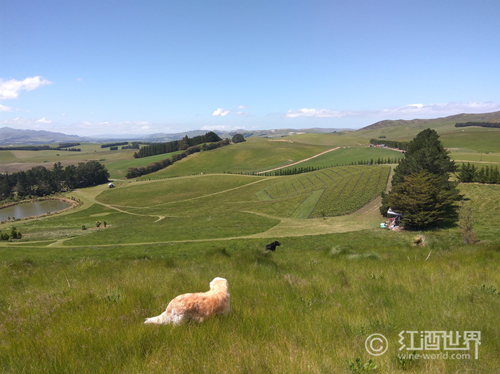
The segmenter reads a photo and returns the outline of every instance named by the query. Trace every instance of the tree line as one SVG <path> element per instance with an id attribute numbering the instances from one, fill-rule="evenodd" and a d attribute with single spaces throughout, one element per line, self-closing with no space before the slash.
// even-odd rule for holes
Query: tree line
<path id="1" fill-rule="evenodd" d="M 109 174 L 104 165 L 95 160 L 75 165 L 69 165 L 63 168 L 60 162 L 54 164 L 53 169 L 48 169 L 43 166 L 36 166 L 27 171 L 23 171 L 10 174 L 8 173 L 0 174 L 0 200 L 28 198 L 35 196 L 39 197 L 49 195 L 60 191 L 106 183 L 108 182 Z"/>
<path id="2" fill-rule="evenodd" d="M 202 151 L 206 151 L 218 148 L 223 146 L 230 145 L 230 139 L 226 139 L 217 142 L 211 143 L 204 143 L 200 145 L 193 146 L 188 148 L 183 152 L 172 155 L 172 157 L 159 161 L 150 164 L 145 167 L 141 167 L 137 168 L 133 167 L 128 168 L 127 171 L 126 178 L 135 178 L 152 173 L 165 168 L 182 159 L 186 157 L 191 154 Z"/>
<path id="3" fill-rule="evenodd" d="M 81 151 L 81 148 L 72 148 L 81 144 L 79 143 L 61 143 L 56 147 L 52 147 L 48 145 L 32 145 L 16 146 L 0 147 L 0 150 L 10 151 L 14 150 L 31 151 L 38 151 L 49 150 L 60 151 L 60 150 L 64 151 L 68 150 L 69 151 Z"/>
<path id="4" fill-rule="evenodd" d="M 375 145 L 385 145 L 391 148 L 396 148 L 402 150 L 407 150 L 408 148 L 409 142 L 403 141 L 397 141 L 389 140 L 383 139 L 385 140 L 374 139 L 370 139 L 370 144 Z"/>
<path id="5" fill-rule="evenodd" d="M 158 143 L 149 145 L 142 148 L 137 152 L 133 153 L 135 158 L 139 158 L 174 152 L 181 150 L 181 151 L 186 150 L 190 147 L 196 146 L 205 143 L 211 143 L 223 141 L 216 133 L 212 132 L 208 132 L 204 135 L 197 136 L 190 138 L 187 136 L 183 137 L 181 140 L 177 140 L 163 143 Z"/>
<path id="6" fill-rule="evenodd" d="M 459 169 L 457 173 L 457 178 L 460 182 L 465 183 L 473 183 L 496 184 L 500 184 L 500 172 L 497 165 L 493 169 L 493 166 L 487 166 L 479 168 L 476 168 L 474 164 L 466 163 L 468 164 L 463 163 Z"/>
<path id="7" fill-rule="evenodd" d="M 127 141 L 121 141 L 123 142 L 106 143 L 101 145 L 101 148 L 105 148 L 121 146 L 127 145 L 130 143 Z"/>
<path id="8" fill-rule="evenodd" d="M 474 126 L 481 127 L 496 128 L 500 128 L 500 123 L 484 122 L 466 122 L 464 123 L 457 123 L 456 122 L 455 127 L 467 127 Z"/>

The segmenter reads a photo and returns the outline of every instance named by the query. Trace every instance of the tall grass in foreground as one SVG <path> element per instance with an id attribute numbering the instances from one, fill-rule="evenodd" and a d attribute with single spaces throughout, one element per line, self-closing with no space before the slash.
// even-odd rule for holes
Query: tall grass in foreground
<path id="1" fill-rule="evenodd" d="M 298 245 L 286 240 L 277 253 L 267 254 L 251 245 L 245 250 L 242 246 L 246 241 L 206 244 L 190 257 L 173 255 L 141 256 L 121 260 L 86 258 L 63 262 L 29 260 L 1 263 L 0 272 L 0 373 L 216 373 L 261 373 L 339 373 L 352 371 L 348 361 L 359 359 L 365 364 L 371 358 L 379 373 L 396 373 L 406 369 L 419 373 L 497 373 L 500 363 L 500 317 L 499 274 L 500 252 L 492 245 L 468 247 L 446 245 L 436 237 L 428 241 L 430 247 L 414 248 L 400 239 L 389 244 L 375 242 L 361 250 L 353 246 L 349 236 L 331 236 L 329 245 L 317 237 L 297 239 Z M 207 290 L 209 282 L 216 276 L 228 278 L 233 309 L 227 318 L 213 318 L 201 324 L 189 324 L 177 327 L 143 325 L 144 318 L 160 314 L 173 297 L 182 293 Z M 418 360 L 403 364 L 397 357 L 401 330 L 430 331 L 482 331 L 479 360 Z M 383 356 L 373 357 L 366 352 L 364 345 L 366 338 L 373 333 L 383 333 L 389 341 L 389 349 Z M 431 247 L 433 251 L 426 261 Z"/>

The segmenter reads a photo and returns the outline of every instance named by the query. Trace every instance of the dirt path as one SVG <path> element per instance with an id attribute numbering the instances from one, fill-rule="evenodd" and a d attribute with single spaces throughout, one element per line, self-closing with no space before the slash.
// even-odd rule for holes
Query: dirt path
<path id="1" fill-rule="evenodd" d="M 283 166 L 271 169 L 264 171 L 258 172 L 255 174 L 261 174 L 285 168 L 307 161 L 320 156 L 327 153 L 334 151 L 340 148 L 341 147 L 335 147 L 337 148 L 330 149 L 322 152 L 318 154 L 302 160 Z"/>

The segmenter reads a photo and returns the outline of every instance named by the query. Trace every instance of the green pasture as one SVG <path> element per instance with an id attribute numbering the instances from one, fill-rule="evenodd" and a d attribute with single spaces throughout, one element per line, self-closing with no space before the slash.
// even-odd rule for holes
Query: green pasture
<path id="1" fill-rule="evenodd" d="M 248 138 L 246 142 L 232 145 L 208 151 L 193 154 L 158 172 L 141 177 L 140 179 L 162 178 L 167 177 L 181 176 L 205 173 L 222 173 L 227 172 L 238 173 L 242 172 L 245 173 L 256 172 L 286 165 L 312 156 L 322 152 L 330 148 L 320 145 L 315 145 L 291 143 L 284 141 L 275 141 L 263 138 Z"/>
<path id="2" fill-rule="evenodd" d="M 325 146 L 329 148 L 351 146 L 368 146 L 370 138 L 362 134 L 355 131 L 340 131 L 342 132 L 328 133 L 308 133 L 288 136 L 281 139 L 294 141 L 294 143 Z"/>
<path id="3" fill-rule="evenodd" d="M 326 153 L 312 159 L 284 169 L 284 170 L 303 167 L 311 167 L 320 168 L 343 165 L 348 165 L 359 161 L 370 162 L 372 161 L 376 163 L 378 159 L 399 159 L 403 157 L 403 153 L 383 148 L 375 147 L 343 147 L 331 152 Z"/>
<path id="4" fill-rule="evenodd" d="M 370 139 L 384 136 L 390 140 L 406 140 L 410 141 L 420 132 L 430 127 L 435 130 L 440 134 L 446 132 L 454 131 L 455 122 L 444 122 L 437 124 L 430 124 L 422 125 L 424 124 L 415 125 L 409 124 L 401 126 L 390 126 L 377 129 L 359 130 L 354 133 L 360 137 Z"/>
<path id="5" fill-rule="evenodd" d="M 498 230 L 490 220 L 495 216 L 500 196 L 500 189 L 468 184 L 461 187 L 478 213 L 476 228 L 481 243 L 475 246 L 464 246 L 457 229 L 414 233 L 375 229 L 324 235 L 275 237 L 282 243 L 275 253 L 264 253 L 263 247 L 269 240 L 256 238 L 156 244 L 148 243 L 124 246 L 29 247 L 29 243 L 0 248 L 0 371 L 16 373 L 135 373 L 196 372 L 356 373 L 349 362 L 371 363 L 377 366 L 373 373 L 448 373 L 453 372 L 496 373 L 499 365 L 500 305 L 498 266 L 500 262 Z M 231 311 L 228 317 L 217 317 L 200 324 L 189 324 L 178 327 L 143 325 L 144 319 L 162 313 L 172 298 L 182 293 L 207 290 L 209 282 L 216 276 L 226 277 L 230 284 Z M 403 331 L 480 331 L 482 335 L 476 361 L 474 346 L 465 351 L 470 357 L 463 359 L 405 360 L 397 358 L 402 352 L 399 334 Z M 365 340 L 374 333 L 383 334 L 390 344 L 387 353 L 372 357 L 365 349 Z M 425 247 L 412 246 L 416 234 L 425 235 Z M 89 208 L 87 214 L 103 219 L 105 211 Z"/>
<path id="6" fill-rule="evenodd" d="M 320 170 L 315 172 L 285 177 L 269 177 L 227 174 L 216 175 L 212 174 L 148 181 L 116 183 L 116 188 L 111 189 L 101 186 L 68 194 L 79 199 L 82 194 L 91 194 L 87 198 L 88 203 L 73 213 L 46 218 L 16 222 L 16 227 L 23 235 L 22 241 L 54 240 L 56 245 L 73 246 L 122 244 L 244 237 L 255 235 L 265 235 L 271 229 L 278 230 L 291 224 L 307 227 L 314 224 L 303 224 L 303 220 L 293 221 L 297 217 L 334 217 L 356 211 L 377 197 L 386 187 L 389 168 L 385 166 L 348 166 Z M 322 225 L 323 232 L 336 231 L 335 220 L 331 221 L 325 219 Z M 95 228 L 97 221 L 106 222 L 106 227 Z M 308 196 L 312 194 L 318 198 L 313 206 Z M 320 196 L 315 193 L 319 190 L 325 191 Z"/>
<path id="7" fill-rule="evenodd" d="M 126 157 L 124 153 L 123 156 L 125 157 L 115 160 L 110 160 L 106 159 L 103 163 L 104 163 L 110 175 L 110 179 L 124 179 L 127 173 L 128 168 L 132 167 L 135 168 L 145 167 L 150 164 L 156 162 L 169 158 L 171 158 L 173 154 L 180 153 L 178 152 L 172 152 L 174 153 L 162 154 L 148 157 L 144 158 L 134 158 L 130 156 L 127 152 Z"/>
<path id="8" fill-rule="evenodd" d="M 16 158 L 12 152 L 13 151 L 0 151 L 0 164 L 4 164 L 16 162 Z"/>
<path id="9" fill-rule="evenodd" d="M 246 142 L 192 155 L 159 172 L 143 176 L 141 179 L 172 177 L 208 173 L 247 173 L 263 171 L 292 164 L 336 147 L 341 147 L 338 150 L 299 164 L 298 166 L 333 166 L 374 159 L 392 157 L 399 157 L 393 151 L 367 147 L 370 139 L 383 135 L 392 140 L 409 140 L 420 131 L 424 129 L 424 125 L 397 126 L 371 130 L 347 131 L 323 134 L 302 134 L 273 139 L 248 137 Z M 5 171 L 12 173 L 21 170 L 26 170 L 36 165 L 41 165 L 51 168 L 55 162 L 61 162 L 64 166 L 97 159 L 106 165 L 112 179 L 123 179 L 129 167 L 143 167 L 172 155 L 167 154 L 137 159 L 133 158 L 134 150 L 123 150 L 111 151 L 107 148 L 101 148 L 99 144 L 83 143 L 78 146 L 82 152 L 54 151 L 0 151 L 0 163 Z M 451 152 L 454 159 L 469 161 L 478 161 L 499 162 L 500 146 L 500 130 L 483 128 L 455 128 L 453 123 L 436 123 L 428 123 L 440 133 L 440 139 Z"/>
<path id="10" fill-rule="evenodd" d="M 55 163 L 60 162 L 64 166 L 92 160 L 98 160 L 105 164 L 113 174 L 112 178 L 118 178 L 125 174 L 120 169 L 118 174 L 114 175 L 115 167 L 111 166 L 117 160 L 120 167 L 120 160 L 133 160 L 134 150 L 121 150 L 121 145 L 117 151 L 112 151 L 108 148 L 101 148 L 100 144 L 88 143 L 82 143 L 74 148 L 80 148 L 81 152 L 57 150 L 27 151 L 22 150 L 8 151 L 0 151 L 0 172 L 3 166 L 10 173 L 29 169 L 37 165 L 41 165 L 51 169 Z"/>
<path id="11" fill-rule="evenodd" d="M 500 366 L 500 271 L 500 228 L 497 223 L 500 206 L 500 185 L 460 184 L 459 189 L 473 209 L 477 245 L 464 245 L 458 226 L 421 232 L 380 230 L 379 192 L 387 186 L 388 165 L 333 167 L 310 173 L 279 177 L 227 174 L 223 172 L 251 172 L 286 165 L 340 145 L 340 138 L 355 140 L 353 133 L 326 134 L 321 141 L 310 134 L 286 137 L 294 143 L 249 138 L 246 142 L 190 156 L 161 171 L 144 177 L 142 181 L 117 181 L 113 190 L 104 185 L 69 192 L 65 194 L 82 202 L 77 209 L 44 217 L 0 224 L 1 231 L 16 227 L 24 238 L 0 244 L 0 373 L 259 373 L 351 373 L 365 371 L 377 373 L 497 373 Z M 214 317 L 199 325 L 192 323 L 178 327 L 143 325 L 144 319 L 162 313 L 171 299 L 181 293 L 207 291 L 209 282 L 216 276 L 228 278 L 232 309 L 228 317 Z M 477 361 L 473 344 L 462 359 L 403 359 L 398 354 L 414 352 L 399 349 L 401 331 L 481 331 Z M 337 157 L 355 162 L 372 152 L 382 158 L 398 156 L 396 152 L 359 146 L 334 151 L 296 167 L 327 165 Z M 476 155 L 488 132 L 476 132 L 471 141 L 454 134 L 447 139 L 457 147 L 456 156 Z M 383 334 L 390 345 L 385 355 L 371 356 L 365 348 L 365 340 L 374 333 Z M 121 175 L 128 161 L 116 152 L 116 160 L 102 156 L 114 175 Z M 264 253 L 265 245 L 277 239 L 281 244 L 274 253 Z M 145 166 L 154 160 L 146 158 L 129 165 Z M 442 344 L 438 350 L 424 353 L 446 353 Z"/>
<path id="12" fill-rule="evenodd" d="M 459 128 L 453 131 L 440 134 L 440 139 L 445 147 L 468 153 L 500 153 L 500 129 L 493 129 L 473 127 L 468 127 L 466 128 Z"/>
<path id="13" fill-rule="evenodd" d="M 296 208 L 294 215 L 298 217 L 314 217 L 337 216 L 353 212 L 371 201 L 385 191 L 387 184 L 390 167 L 370 167 L 364 166 L 348 166 L 325 169 L 310 173 L 306 173 L 287 178 L 282 178 L 263 190 L 264 194 L 259 194 L 262 200 L 276 200 L 294 196 L 308 195 L 300 207 Z M 313 197 L 308 196 L 314 191 Z M 318 194 L 319 189 L 322 193 Z"/>

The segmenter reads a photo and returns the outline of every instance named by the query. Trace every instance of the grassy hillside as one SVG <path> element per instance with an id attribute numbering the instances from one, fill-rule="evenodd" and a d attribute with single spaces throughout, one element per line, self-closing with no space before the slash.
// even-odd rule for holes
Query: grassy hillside
<path id="1" fill-rule="evenodd" d="M 355 372 L 349 362 L 372 363 L 379 368 L 372 372 L 401 373 L 497 372 L 500 328 L 499 266 L 500 260 L 498 229 L 494 223 L 500 199 L 500 187 L 469 185 L 460 188 L 472 202 L 477 219 L 476 228 L 481 245 L 464 246 L 457 229 L 425 232 L 425 247 L 412 247 L 414 232 L 394 232 L 378 229 L 344 233 L 295 237 L 276 237 L 282 244 L 274 254 L 263 254 L 263 247 L 269 240 L 256 238 L 161 244 L 62 246 L 40 247 L 27 243 L 0 247 L 0 342 L 0 367 L 3 372 L 30 373 L 164 373 L 166 368 L 173 372 L 263 372 L 290 373 Z M 193 324 L 177 327 L 143 325 L 144 318 L 160 314 L 174 296 L 187 292 L 208 290 L 208 284 L 217 275 L 229 280 L 232 308 L 229 317 L 211 319 L 200 325 Z M 398 354 L 408 353 L 399 342 L 401 331 L 444 331 L 481 331 L 481 344 L 478 349 L 479 359 L 474 359 L 474 347 L 461 353 L 472 355 L 462 359 L 411 360 L 398 358 Z M 378 357 L 367 354 L 365 340 L 376 332 L 388 338 L 389 350 Z M 102 220 L 108 212 L 88 209 L 87 214 Z M 207 187 L 212 195 L 221 191 L 216 182 Z M 144 237 L 141 224 L 136 224 L 135 235 Z M 243 179 L 237 179 L 232 187 L 238 188 Z M 141 205 L 138 200 L 130 203 L 136 207 Z M 192 190 L 190 198 L 199 197 Z M 168 203 L 167 199 L 155 203 Z"/>
<path id="2" fill-rule="evenodd" d="M 158 178 L 189 175 L 205 173 L 244 172 L 255 172 L 286 165 L 315 155 L 330 148 L 322 145 L 315 145 L 277 140 L 258 138 L 249 138 L 246 142 L 228 146 L 205 152 L 196 153 L 188 157 L 161 171 L 142 177 L 142 179 Z"/>
<path id="3" fill-rule="evenodd" d="M 373 161 L 375 164 L 379 159 L 387 160 L 389 157 L 392 161 L 403 157 L 403 153 L 392 150 L 383 148 L 371 147 L 346 147 L 344 148 L 340 148 L 334 151 L 326 153 L 322 155 L 288 168 L 284 168 L 284 170 L 291 169 L 298 167 L 326 167 L 348 165 L 360 161 L 369 162 Z"/>
<path id="4" fill-rule="evenodd" d="M 94 197 L 86 197 L 94 204 L 68 215 L 59 215 L 50 219 L 33 220 L 17 225 L 26 241 L 43 240 L 60 240 L 56 245 L 79 246 L 104 244 L 109 245 L 238 237 L 264 234 L 269 230 L 292 218 L 323 217 L 332 217 L 352 212 L 359 209 L 379 195 L 386 185 L 389 168 L 378 166 L 358 166 L 326 169 L 313 173 L 279 178 L 235 175 L 203 175 L 146 182 L 118 183 L 116 189 L 107 189 L 102 186 L 94 188 L 101 193 Z M 96 221 L 106 221 L 107 228 L 93 229 Z M 325 233 L 335 229 L 334 222 L 326 222 Z M 83 224 L 90 230 L 80 230 Z M 321 190 L 320 196 L 313 193 Z M 316 200 L 308 199 L 313 194 Z"/>
<path id="5" fill-rule="evenodd" d="M 403 140 L 408 138 L 412 138 L 421 131 L 427 128 L 435 129 L 438 133 L 442 133 L 456 130 L 455 123 L 472 122 L 500 122 L 500 112 L 491 112 L 493 113 L 471 114 L 461 114 L 445 117 L 433 119 L 396 120 L 387 120 L 378 122 L 357 131 L 356 133 L 363 137 L 368 136 L 372 138 L 376 138 L 381 135 L 385 135 L 390 139 Z"/>
<path id="6" fill-rule="evenodd" d="M 418 232 L 380 230 L 380 197 L 373 199 L 385 186 L 389 166 L 348 166 L 283 177 L 217 174 L 226 171 L 256 171 L 289 164 L 342 144 L 339 139 L 361 143 L 361 139 L 348 134 L 326 134 L 320 139 L 308 134 L 289 137 L 280 142 L 259 139 L 193 155 L 150 177 L 180 175 L 184 177 L 143 181 L 117 181 L 114 190 L 104 185 L 66 193 L 83 203 L 76 209 L 46 217 L 0 224 L 2 232 L 16 226 L 24 238 L 0 244 L 0 373 L 131 373 L 198 372 L 347 373 L 370 371 L 377 373 L 497 373 L 500 362 L 500 272 L 500 233 L 497 223 L 500 198 L 500 186 L 464 185 L 458 186 L 472 206 L 478 245 L 464 245 L 458 227 Z M 228 317 L 176 327 L 143 325 L 144 318 L 160 314 L 172 298 L 182 293 L 208 290 L 208 283 L 217 275 L 229 279 L 232 309 Z M 462 359 L 410 359 L 397 356 L 414 352 L 402 348 L 399 334 L 403 331 L 482 332 L 477 361 L 473 344 Z M 348 163 L 370 156 L 401 155 L 393 151 L 363 147 L 358 144 L 308 161 L 309 165 L 324 166 L 344 159 Z M 492 143 L 493 132 L 470 130 L 469 138 L 453 131 L 442 135 L 458 148 L 451 153 L 463 157 L 479 155 L 475 149 Z M 366 338 L 375 333 L 384 334 L 390 346 L 382 356 L 370 356 L 365 347 Z M 120 150 L 107 165 L 118 176 L 127 165 L 147 165 L 153 158 L 126 161 Z M 277 239 L 282 244 L 275 253 L 263 253 L 266 244 Z M 421 246 L 414 246 L 416 236 L 423 238 Z M 441 349 L 424 353 L 455 353 Z M 106 222 L 97 229 L 95 221 Z"/>

